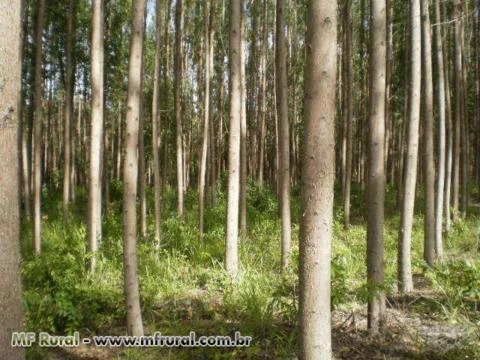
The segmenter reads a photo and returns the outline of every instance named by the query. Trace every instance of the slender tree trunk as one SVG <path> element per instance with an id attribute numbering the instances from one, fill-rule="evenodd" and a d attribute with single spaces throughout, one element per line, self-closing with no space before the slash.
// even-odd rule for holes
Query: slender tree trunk
<path id="1" fill-rule="evenodd" d="M 390 107 L 391 89 L 392 67 L 393 58 L 392 60 L 393 43 L 392 22 L 391 16 L 392 14 L 392 5 L 391 0 L 386 0 L 387 16 L 387 30 L 386 34 L 387 36 L 387 40 L 386 44 L 387 48 L 386 53 L 387 53 L 386 78 L 385 105 L 385 144 L 384 148 L 385 176 L 387 181 L 389 158 L 390 152 L 390 148 L 392 141 L 392 130 L 393 126 Z"/>
<path id="2" fill-rule="evenodd" d="M 33 248 L 36 255 L 40 254 L 41 248 L 41 192 L 42 188 L 41 183 L 41 176 L 42 166 L 41 162 L 42 142 L 43 105 L 42 76 L 42 40 L 45 18 L 45 0 L 39 0 L 38 7 L 36 30 L 35 69 L 34 96 L 35 115 L 33 145 L 34 145 L 33 174 L 33 200 L 34 204 L 33 209 L 34 216 L 33 227 Z"/>
<path id="3" fill-rule="evenodd" d="M 139 109 L 138 149 L 138 183 L 139 189 L 138 191 L 140 215 L 140 235 L 145 238 L 147 234 L 147 212 L 146 189 L 146 161 L 145 157 L 144 134 L 144 125 L 145 123 L 143 101 L 143 92 L 145 72 L 143 58 L 143 51 L 141 56 L 142 60 L 141 66 L 142 66 L 141 82 L 140 87 Z"/>
<path id="4" fill-rule="evenodd" d="M 177 153 L 176 157 L 177 167 L 177 208 L 178 216 L 182 219 L 184 210 L 184 170 L 183 163 L 184 159 L 183 150 L 183 125 L 181 96 L 182 96 L 182 76 L 183 53 L 182 49 L 183 27 L 183 0 L 177 0 L 176 5 L 175 24 L 176 28 L 175 37 L 175 87 L 174 101 L 176 124 L 176 147 Z"/>
<path id="5" fill-rule="evenodd" d="M 468 168 L 469 168 L 470 151 L 469 140 L 469 120 L 467 105 L 467 91 L 466 87 L 468 83 L 467 77 L 468 75 L 467 64 L 467 60 L 470 56 L 465 52 L 465 22 L 468 27 L 468 17 L 465 17 L 465 21 L 461 20 L 461 45 L 462 63 L 461 67 L 462 71 L 460 75 L 460 83 L 461 101 L 460 105 L 461 111 L 461 118 L 460 151 L 461 165 L 460 163 L 461 171 L 461 203 L 460 210 L 462 217 L 466 217 L 468 208 L 470 180 Z M 462 6 L 461 14 L 464 15 L 464 6 L 469 6 L 464 2 Z"/>
<path id="6" fill-rule="evenodd" d="M 299 261 L 300 299 L 300 359 L 330 360 L 332 356 L 331 339 L 331 307 L 330 300 L 332 224 L 335 171 L 335 109 L 337 57 L 337 1 L 325 0 L 318 1 L 310 0 L 307 6 L 307 17 L 305 83 L 305 128 L 303 142 L 303 154 L 301 174 L 302 178 L 301 196 L 302 210 L 300 229 Z"/>
<path id="7" fill-rule="evenodd" d="M 241 47 L 242 43 L 241 38 L 241 33 L 242 0 L 230 0 L 229 57 L 229 64 L 230 74 L 229 78 L 230 86 L 230 127 L 229 132 L 228 173 L 228 195 L 227 212 L 225 266 L 227 271 L 232 278 L 236 278 L 238 271 L 238 231 L 239 209 L 240 153 L 240 127 L 242 106 L 241 101 L 242 86 L 241 81 Z"/>
<path id="8" fill-rule="evenodd" d="M 344 183 L 343 196 L 344 226 L 347 228 L 350 224 L 350 210 L 351 188 L 352 160 L 352 154 L 353 100 L 353 80 L 352 47 L 352 25 L 351 10 L 352 4 L 351 0 L 346 0 L 345 5 L 344 26 L 345 38 L 344 49 L 345 53 L 343 58 L 344 64 L 345 79 L 344 86 L 345 91 L 344 98 L 344 121 L 343 121 L 345 129 L 345 172 L 343 173 Z"/>
<path id="9" fill-rule="evenodd" d="M 372 333 L 376 333 L 384 326 L 385 318 L 385 297 L 382 287 L 384 283 L 384 203 L 385 183 L 384 158 L 385 116 L 386 66 L 386 5 L 385 0 L 372 0 L 370 4 L 371 37 L 370 42 L 370 88 L 369 143 L 367 189 L 367 280 L 372 290 L 368 306 L 368 328 Z"/>
<path id="10" fill-rule="evenodd" d="M 453 165 L 452 188 L 452 201 L 453 221 L 458 220 L 459 210 L 460 177 L 461 167 L 461 156 L 460 152 L 461 146 L 460 142 L 461 138 L 462 108 L 462 77 L 462 43 L 461 18 L 462 14 L 462 2 L 459 0 L 454 0 L 453 4 L 454 8 L 455 30 L 455 45 L 454 49 L 455 59 L 454 81 L 455 103 L 454 130 Z"/>
<path id="11" fill-rule="evenodd" d="M 73 117 L 74 74 L 73 57 L 73 53 L 74 31 L 73 27 L 74 17 L 73 0 L 68 0 L 67 15 L 66 57 L 65 88 L 65 107 L 64 130 L 64 162 L 63 185 L 63 216 L 65 221 L 68 220 L 68 209 L 71 193 L 71 125 Z"/>
<path id="12" fill-rule="evenodd" d="M 258 152 L 258 170 L 257 181 L 259 188 L 263 188 L 264 178 L 265 142 L 265 137 L 266 99 L 266 52 L 268 44 L 267 39 L 268 34 L 267 27 L 267 2 L 264 0 L 263 3 L 262 40 L 260 50 L 260 75 L 258 95 L 259 111 L 259 131 L 258 136 L 259 138 L 257 142 L 259 147 Z"/>
<path id="13" fill-rule="evenodd" d="M 103 129 L 104 115 L 104 96 L 103 92 L 104 74 L 104 52 L 103 37 L 104 5 L 103 0 L 94 0 L 93 4 L 91 65 L 92 71 L 92 90 L 90 148 L 89 182 L 88 197 L 88 218 L 87 223 L 89 250 L 92 254 L 90 261 L 90 271 L 94 273 L 96 266 L 96 253 L 98 249 L 98 245 L 102 237 L 102 216 L 101 212 L 102 196 L 101 190 L 102 178 L 101 173 Z"/>
<path id="14" fill-rule="evenodd" d="M 210 98 L 213 89 L 211 75 L 214 70 L 213 66 L 214 48 L 214 35 L 215 13 L 215 0 L 211 0 L 209 6 L 205 3 L 205 84 L 204 107 L 204 121 L 201 155 L 199 186 L 200 229 L 201 238 L 203 242 L 204 224 L 204 214 L 205 188 L 207 168 L 207 162 L 208 150 L 213 148 L 212 144 L 209 144 L 209 140 L 211 116 L 210 112 L 213 108 L 211 107 Z"/>
<path id="15" fill-rule="evenodd" d="M 435 211 L 435 250 L 437 258 L 441 259 L 443 255 L 443 248 L 442 233 L 444 197 L 446 152 L 445 115 L 445 89 L 444 66 L 442 30 L 441 25 L 434 26 L 435 32 L 435 56 L 437 71 L 437 89 L 438 125 L 438 166 Z M 435 0 L 435 23 L 440 24 L 442 20 L 440 6 L 440 0 Z"/>
<path id="16" fill-rule="evenodd" d="M 424 124 L 424 139 L 423 143 L 424 147 L 424 162 L 423 166 L 424 170 L 425 202 L 424 231 L 424 259 L 428 265 L 433 266 L 435 255 L 435 177 L 434 151 L 433 96 L 432 61 L 431 48 L 431 32 L 429 10 L 429 0 L 421 0 L 422 32 L 422 48 L 423 64 L 424 108 L 423 112 Z"/>
<path id="17" fill-rule="evenodd" d="M 275 55 L 276 77 L 276 97 L 279 126 L 279 171 L 278 175 L 279 181 L 279 190 L 281 225 L 282 229 L 281 242 L 281 260 L 282 268 L 288 267 L 291 248 L 291 225 L 290 202 L 290 153 L 289 144 L 290 140 L 288 110 L 287 60 L 285 31 L 286 23 L 286 15 L 287 9 L 285 0 L 277 0 L 276 9 L 276 51 Z"/>
<path id="18" fill-rule="evenodd" d="M 410 20 L 411 26 L 410 47 L 410 61 L 411 65 L 410 76 L 409 109 L 407 147 L 407 152 L 405 160 L 404 180 L 404 191 L 401 208 L 401 219 L 399 241 L 398 264 L 398 273 L 399 287 L 402 292 L 409 292 L 413 290 L 413 282 L 411 264 L 411 248 L 415 193 L 417 173 L 418 147 L 418 137 L 420 110 L 421 70 L 421 27 L 420 0 L 410 0 Z"/>
<path id="19" fill-rule="evenodd" d="M 138 336 L 143 336 L 142 315 L 140 305 L 139 286 L 137 268 L 137 259 L 136 244 L 137 240 L 136 211 L 138 160 L 137 155 L 139 135 L 139 125 L 142 85 L 142 65 L 144 26 L 145 0 L 136 0 L 132 6 L 132 35 L 130 43 L 126 124 L 126 135 L 124 169 L 123 223 L 124 269 L 124 287 L 126 299 L 127 317 L 127 329 L 129 335 Z"/>
<path id="20" fill-rule="evenodd" d="M 156 0 L 156 30 L 155 34 L 156 44 L 154 69 L 153 86 L 152 109 L 152 143 L 153 161 L 154 183 L 154 206 L 155 228 L 155 240 L 156 246 L 160 246 L 161 232 L 161 189 L 160 166 L 160 137 L 159 130 L 161 117 L 159 113 L 160 96 L 159 92 L 160 84 L 161 52 L 161 41 L 162 19 L 161 14 L 162 4 L 162 0 Z"/>
<path id="21" fill-rule="evenodd" d="M 2 353 L 1 358 L 7 360 L 20 360 L 25 359 L 24 349 L 20 347 L 12 347 L 12 332 L 18 332 L 23 330 L 23 324 L 20 267 L 20 183 L 19 175 L 20 155 L 20 140 L 22 135 L 19 131 L 21 111 L 22 35 L 22 1 L 13 2 L 2 0 L 0 4 L 0 53 L 2 57 L 0 71 L 0 157 L 2 161 L 2 176 L 0 176 L 0 280 L 0 302 L 2 306 L 2 313 L 0 317 L 0 348 Z M 42 30 L 42 19 L 36 28 Z M 41 0 L 40 9 L 45 4 Z M 40 78 L 36 78 L 36 82 L 40 82 Z M 41 10 L 39 14 L 43 16 Z"/>
<path id="22" fill-rule="evenodd" d="M 244 8 L 244 1 L 242 0 L 242 10 L 241 25 L 240 29 L 241 33 L 241 50 L 240 54 L 241 58 L 241 110 L 240 133 L 240 186 L 239 211 L 240 233 L 242 236 L 246 236 L 247 226 L 247 152 L 247 130 L 246 107 L 246 78 L 245 74 L 246 66 L 245 55 L 246 51 L 245 42 L 245 27 L 243 14 Z"/>

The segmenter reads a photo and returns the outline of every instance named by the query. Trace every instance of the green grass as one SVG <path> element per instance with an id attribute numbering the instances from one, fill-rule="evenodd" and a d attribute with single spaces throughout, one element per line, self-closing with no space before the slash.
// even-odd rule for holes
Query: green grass
<path id="1" fill-rule="evenodd" d="M 292 198 L 293 248 L 290 268 L 280 273 L 280 226 L 274 193 L 269 189 L 260 190 L 250 183 L 248 189 L 248 233 L 240 242 L 240 278 L 233 284 L 223 269 L 226 203 L 224 193 L 219 193 L 217 204 L 206 211 L 204 245 L 200 243 L 195 192 L 187 192 L 185 219 L 180 221 L 175 215 L 175 190 L 167 187 L 162 199 L 162 232 L 161 247 L 156 249 L 154 240 L 153 214 L 149 213 L 148 235 L 138 240 L 139 270 L 143 319 L 146 332 L 161 331 L 165 334 L 185 335 L 194 330 L 200 335 L 232 335 L 236 330 L 254 337 L 253 346 L 245 349 L 178 349 L 173 351 L 174 358 L 257 358 L 271 353 L 276 358 L 287 358 L 294 353 L 297 345 L 298 279 L 296 272 L 298 264 L 298 222 L 300 211 L 298 196 Z M 78 330 L 85 336 L 96 334 L 126 334 L 123 290 L 121 203 L 121 183 L 112 185 L 112 205 L 104 217 L 103 238 L 100 248 L 97 273 L 89 275 L 85 265 L 89 257 L 86 247 L 85 211 L 86 192 L 79 189 L 77 201 L 72 207 L 68 224 L 63 223 L 61 197 L 45 192 L 43 209 L 42 254 L 36 258 L 32 257 L 30 223 L 23 222 L 22 249 L 23 256 L 22 269 L 26 326 L 28 330 L 65 334 Z M 480 300 L 479 218 L 472 216 L 455 224 L 445 244 L 448 259 L 435 269 L 427 269 L 422 261 L 423 221 L 421 216 L 417 216 L 414 223 L 413 240 L 414 273 L 425 273 L 435 291 L 443 295 L 436 308 L 423 310 L 440 311 L 445 319 L 461 318 L 472 323 L 477 320 L 474 308 Z M 332 307 L 347 309 L 366 302 L 369 294 L 365 278 L 366 230 L 360 211 L 353 210 L 353 225 L 347 230 L 343 229 L 341 213 L 336 205 L 332 270 Z M 391 293 L 395 289 L 398 227 L 399 217 L 394 210 L 395 193 L 389 192 L 387 196 L 387 217 L 385 227 L 386 292 Z M 115 355 L 122 359 L 157 359 L 170 353 L 165 350 L 130 349 Z M 36 360 L 46 349 L 31 348 L 28 357 Z M 360 193 L 354 192 L 353 203 L 364 201 Z M 149 210 L 154 208 L 149 193 Z M 469 353 L 469 347 L 458 350 Z"/>

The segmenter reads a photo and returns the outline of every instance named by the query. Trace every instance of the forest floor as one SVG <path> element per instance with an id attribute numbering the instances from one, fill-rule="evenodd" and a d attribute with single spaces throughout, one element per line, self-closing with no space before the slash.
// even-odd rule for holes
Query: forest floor
<path id="1" fill-rule="evenodd" d="M 205 243 L 201 245 L 198 240 L 196 198 L 194 193 L 187 195 L 187 214 L 182 221 L 175 217 L 174 191 L 167 191 L 164 200 L 163 242 L 160 249 L 155 248 L 150 235 L 139 240 L 138 248 L 142 311 L 145 333 L 150 335 L 159 330 L 164 335 L 187 335 L 193 330 L 199 335 L 232 335 L 237 331 L 253 337 L 252 346 L 242 348 L 101 348 L 87 347 L 52 349 L 33 347 L 27 351 L 28 358 L 33 360 L 180 359 L 295 359 L 297 346 L 298 286 L 298 227 L 299 203 L 295 193 L 292 202 L 294 244 L 291 265 L 287 271 L 279 272 L 279 225 L 276 200 L 272 192 L 249 187 L 249 234 L 240 244 L 241 275 L 238 282 L 232 283 L 223 270 L 225 199 L 220 195 L 216 206 L 207 210 Z M 396 245 L 399 221 L 393 194 L 387 194 L 387 215 L 385 227 L 387 318 L 384 332 L 375 336 L 368 335 L 366 301 L 369 295 L 364 276 L 366 272 L 364 256 L 366 232 L 362 212 L 363 199 L 357 194 L 353 196 L 354 222 L 348 230 L 343 229 L 340 210 L 336 208 L 332 270 L 332 307 L 333 348 L 336 359 L 480 359 L 480 219 L 476 213 L 455 223 L 445 240 L 445 260 L 434 268 L 428 268 L 422 261 L 423 221 L 420 213 L 415 218 L 412 249 L 415 290 L 405 296 L 396 291 Z M 89 275 L 84 266 L 89 256 L 85 249 L 84 201 L 73 207 L 68 227 L 63 223 L 60 198 L 51 196 L 45 203 L 45 220 L 43 228 L 43 253 L 36 259 L 31 254 L 29 223 L 25 220 L 22 250 L 24 258 L 22 266 L 27 330 L 64 334 L 80 331 L 81 337 L 126 334 L 123 295 L 120 200 L 113 201 L 106 217 L 97 274 Z M 154 231 L 149 213 L 149 235 Z"/>

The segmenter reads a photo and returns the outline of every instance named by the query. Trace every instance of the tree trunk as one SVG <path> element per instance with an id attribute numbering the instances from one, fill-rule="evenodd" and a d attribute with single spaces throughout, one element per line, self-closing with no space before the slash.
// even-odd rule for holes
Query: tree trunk
<path id="1" fill-rule="evenodd" d="M 240 153 L 240 127 L 242 106 L 241 101 L 242 86 L 241 81 L 241 47 L 242 43 L 241 38 L 241 33 L 242 0 L 230 0 L 230 21 L 229 36 L 230 100 L 230 119 L 229 140 L 228 163 L 228 192 L 226 236 L 225 268 L 232 278 L 236 278 L 238 271 L 238 231 L 239 209 Z"/>
<path id="2" fill-rule="evenodd" d="M 442 27 L 438 25 L 434 27 L 435 31 L 435 56 L 437 71 L 437 89 L 438 125 L 438 166 L 435 211 L 435 252 L 438 259 L 441 259 L 443 255 L 443 246 L 442 233 L 444 197 L 446 150 L 445 117 L 445 90 L 444 63 L 442 31 Z M 440 24 L 442 19 L 440 9 L 440 0 L 435 0 L 435 23 Z"/>
<path id="3" fill-rule="evenodd" d="M 71 125 L 73 117 L 74 76 L 73 55 L 74 30 L 73 26 L 74 18 L 73 0 L 68 0 L 67 13 L 66 58 L 65 87 L 65 107 L 64 130 L 64 162 L 63 185 L 63 215 L 64 221 L 68 220 L 68 209 L 71 193 L 71 135 Z"/>
<path id="4" fill-rule="evenodd" d="M 144 80 L 144 71 L 145 73 L 143 58 L 143 51 L 141 57 L 142 60 L 141 79 L 139 99 L 139 122 L 138 137 L 139 135 L 138 144 L 138 179 L 139 193 L 140 225 L 140 235 L 145 238 L 147 234 L 147 213 L 146 190 L 146 161 L 145 157 L 144 134 L 145 114 L 143 104 L 144 94 L 143 96 Z"/>
<path id="5" fill-rule="evenodd" d="M 386 7 L 385 0 L 372 0 L 370 11 L 371 30 L 370 49 L 370 103 L 368 148 L 367 207 L 367 279 L 372 291 L 370 295 L 368 307 L 368 327 L 371 333 L 377 333 L 384 326 L 385 318 L 385 297 L 382 287 L 384 283 L 384 206 L 385 186 L 384 155 L 385 121 L 386 63 Z"/>
<path id="6" fill-rule="evenodd" d="M 94 273 L 96 266 L 96 253 L 98 249 L 98 244 L 101 240 L 102 234 L 102 218 L 101 209 L 102 197 L 101 186 L 102 182 L 101 169 L 103 140 L 104 104 L 103 84 L 104 82 L 104 49 L 103 38 L 104 6 L 103 0 L 94 0 L 93 4 L 91 65 L 92 71 L 92 88 L 90 148 L 89 184 L 88 193 L 88 218 L 87 223 L 89 250 L 92 253 L 90 263 L 90 271 Z"/>
<path id="7" fill-rule="evenodd" d="M 154 207 L 155 229 L 155 242 L 156 246 L 160 246 L 161 232 L 161 187 L 159 150 L 160 152 L 160 137 L 159 130 L 161 117 L 159 113 L 160 96 L 159 92 L 160 84 L 161 50 L 161 41 L 162 19 L 161 14 L 162 4 L 162 0 L 156 0 L 156 29 L 155 36 L 156 42 L 153 85 L 152 112 L 152 143 L 153 161 L 154 183 Z"/>
<path id="8" fill-rule="evenodd" d="M 305 124 L 301 175 L 302 179 L 301 195 L 302 213 L 300 228 L 299 262 L 300 298 L 300 359 L 332 359 L 331 339 L 330 270 L 334 187 L 335 173 L 335 119 L 337 28 L 337 2 L 329 0 L 316 1 L 310 0 L 307 6 L 307 17 L 305 83 Z"/>
<path id="9" fill-rule="evenodd" d="M 423 64 L 424 108 L 423 112 L 424 124 L 424 139 L 423 143 L 424 147 L 424 162 L 423 166 L 424 170 L 425 204 L 424 229 L 424 259 L 428 265 L 433 266 L 435 255 L 435 178 L 434 150 L 433 97 L 432 61 L 431 50 L 431 32 L 429 12 L 429 0 L 421 0 L 422 34 L 422 48 Z"/>
<path id="10" fill-rule="evenodd" d="M 353 101 L 353 80 L 352 47 L 352 23 L 351 12 L 352 4 L 351 0 L 346 0 L 345 4 L 344 27 L 343 31 L 345 32 L 344 53 L 343 59 L 344 63 L 343 69 L 344 73 L 344 119 L 343 123 L 345 128 L 345 170 L 342 175 L 344 180 L 343 197 L 344 223 L 345 228 L 349 227 L 350 223 L 350 210 L 351 188 L 352 160 L 352 134 Z"/>
<path id="11" fill-rule="evenodd" d="M 411 0 L 410 5 L 410 21 L 411 25 L 410 48 L 410 61 L 411 65 L 410 74 L 409 113 L 408 123 L 407 152 L 405 160 L 404 179 L 404 191 L 401 208 L 401 219 L 399 241 L 398 264 L 398 273 L 399 287 L 402 292 L 409 292 L 413 290 L 413 282 L 411 264 L 411 248 L 415 193 L 417 173 L 418 147 L 420 109 L 421 69 L 421 27 L 420 0 Z"/>
<path id="12" fill-rule="evenodd" d="M 290 155 L 289 144 L 290 140 L 288 110 L 288 98 L 286 38 L 285 38 L 286 16 L 287 9 L 285 0 L 277 0 L 276 9 L 276 51 L 275 56 L 276 78 L 276 97 L 279 126 L 279 171 L 278 175 L 279 181 L 279 190 L 281 225 L 282 229 L 281 242 L 281 260 L 282 268 L 288 267 L 291 248 L 291 225 L 290 202 Z"/>
<path id="13" fill-rule="evenodd" d="M 454 124 L 453 161 L 452 190 L 452 218 L 454 222 L 458 219 L 459 207 L 460 173 L 461 171 L 461 162 L 460 155 L 461 143 L 462 106 L 462 75 L 462 37 L 461 27 L 462 3 L 460 0 L 454 0 L 453 4 L 454 8 L 455 30 L 455 44 L 454 48 L 455 60 L 454 78 L 455 106 Z"/>
<path id="14" fill-rule="evenodd" d="M 42 167 L 41 163 L 42 141 L 43 105 L 42 107 L 43 98 L 42 83 L 43 85 L 42 74 L 42 38 L 45 19 L 45 0 L 40 0 L 38 4 L 38 9 L 36 29 L 35 69 L 34 96 L 35 115 L 33 144 L 34 148 L 33 171 L 33 200 L 34 204 L 33 209 L 34 216 L 33 227 L 33 248 L 36 255 L 40 254 L 41 248 L 41 193 L 42 189 L 41 182 L 41 175 Z"/>
<path id="15" fill-rule="evenodd" d="M 181 96 L 182 96 L 182 76 L 183 53 L 182 49 L 183 27 L 183 0 L 177 0 L 176 5 L 175 24 L 176 28 L 175 37 L 175 59 L 174 63 L 175 77 L 175 86 L 174 103 L 176 123 L 176 147 L 177 153 L 176 157 L 177 167 L 177 208 L 178 216 L 182 219 L 184 210 L 184 170 L 183 163 L 184 159 L 183 150 L 183 125 Z"/>
<path id="16" fill-rule="evenodd" d="M 12 332 L 22 331 L 23 325 L 20 265 L 20 189 L 19 169 L 20 159 L 19 127 L 20 121 L 22 61 L 21 57 L 22 41 L 22 2 L 0 1 L 0 52 L 2 56 L 0 71 L 0 155 L 2 161 L 2 176 L 0 176 L 0 258 L 1 269 L 0 280 L 0 301 L 3 309 L 0 316 L 0 348 L 2 352 L 2 359 L 9 360 L 21 360 L 25 358 L 25 353 L 23 347 L 12 347 Z M 43 30 L 43 17 L 44 1 L 40 1 L 39 8 L 39 18 L 37 29 Z M 37 66 L 41 66 L 41 58 L 37 56 Z M 41 80 L 38 76 L 35 82 L 41 84 Z M 37 49 L 37 55 L 41 50 L 41 44 Z M 36 101 L 40 102 L 39 96 Z"/>
<path id="17" fill-rule="evenodd" d="M 137 265 L 137 259 L 136 244 L 137 240 L 136 211 L 137 189 L 138 161 L 137 155 L 139 135 L 139 119 L 141 115 L 140 107 L 141 105 L 142 65 L 144 26 L 145 0 L 136 0 L 132 6 L 132 35 L 130 43 L 126 124 L 126 135 L 124 169 L 123 220 L 124 272 L 124 289 L 126 298 L 127 318 L 127 329 L 129 335 L 138 336 L 143 336 L 142 314 L 141 314 Z"/>
<path id="18" fill-rule="evenodd" d="M 240 54 L 241 58 L 241 110 L 240 133 L 240 186 L 239 211 L 240 233 L 242 236 L 246 236 L 247 226 L 247 130 L 246 107 L 246 78 L 245 74 L 246 66 L 245 55 L 246 51 L 245 42 L 245 27 L 243 14 L 244 8 L 244 1 L 242 0 L 242 8 L 241 25 L 240 29 L 241 33 L 241 50 Z"/>
<path id="19" fill-rule="evenodd" d="M 259 188 L 263 188 L 264 178 L 265 140 L 265 128 L 266 106 L 266 53 L 268 45 L 267 40 L 268 35 L 267 26 L 267 2 L 264 0 L 263 4 L 262 39 L 260 49 L 260 66 L 258 97 L 259 108 L 258 115 L 259 120 L 258 145 L 258 160 L 257 181 Z"/>
<path id="20" fill-rule="evenodd" d="M 210 103 L 210 97 L 213 92 L 210 90 L 214 88 L 211 83 L 212 74 L 214 70 L 214 42 L 215 6 L 215 0 L 211 0 L 209 6 L 205 2 L 205 84 L 204 107 L 204 121 L 202 142 L 199 187 L 199 202 L 200 218 L 199 227 L 202 241 L 203 241 L 204 225 L 204 213 L 205 191 L 208 149 L 212 149 L 214 147 L 209 142 L 211 116 L 210 111 L 213 110 Z"/>

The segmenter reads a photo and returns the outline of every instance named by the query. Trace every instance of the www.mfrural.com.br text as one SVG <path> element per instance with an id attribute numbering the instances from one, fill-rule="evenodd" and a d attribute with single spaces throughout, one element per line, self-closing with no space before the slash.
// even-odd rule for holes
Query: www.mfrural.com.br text
<path id="1" fill-rule="evenodd" d="M 160 332 L 156 332 L 152 335 L 144 336 L 103 336 L 81 337 L 79 332 L 75 332 L 71 335 L 65 336 L 52 335 L 46 332 L 34 333 L 36 332 L 12 332 L 11 347 L 30 347 L 36 344 L 41 347 L 78 347 L 82 345 L 89 345 L 97 347 L 184 347 L 247 347 L 251 345 L 252 341 L 252 336 L 243 336 L 239 331 L 235 332 L 234 336 L 223 335 L 197 336 L 195 332 L 191 331 L 187 336 L 164 335 Z"/>

